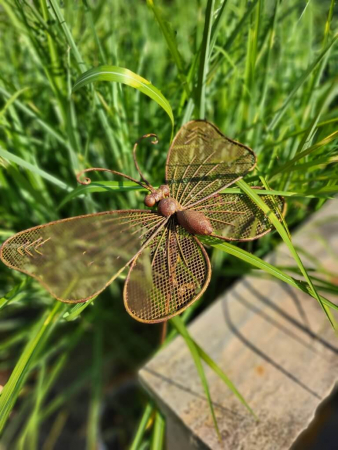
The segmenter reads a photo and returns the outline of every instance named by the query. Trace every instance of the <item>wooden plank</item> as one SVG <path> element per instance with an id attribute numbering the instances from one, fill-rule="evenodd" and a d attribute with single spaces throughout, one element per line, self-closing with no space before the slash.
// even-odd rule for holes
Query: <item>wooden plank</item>
<path id="1" fill-rule="evenodd" d="M 167 442 L 169 450 L 195 449 L 278 450 L 288 449 L 313 418 L 317 407 L 332 390 L 338 374 L 338 339 L 317 302 L 309 296 L 278 281 L 254 276 L 246 276 L 228 291 L 190 325 L 189 330 L 198 343 L 220 366 L 235 384 L 258 416 L 259 423 L 253 418 L 217 376 L 207 367 L 206 373 L 223 441 L 219 443 L 196 369 L 188 350 L 182 339 L 178 338 L 154 357 L 139 373 L 141 382 L 160 404 L 168 420 Z M 294 234 L 293 243 L 319 260 L 323 269 L 338 274 L 338 203 L 336 199 L 328 203 Z M 271 263 L 283 266 L 296 265 L 283 244 L 267 258 Z M 307 267 L 313 266 L 313 261 L 301 251 L 301 256 Z M 324 294 L 337 303 L 337 298 Z"/>

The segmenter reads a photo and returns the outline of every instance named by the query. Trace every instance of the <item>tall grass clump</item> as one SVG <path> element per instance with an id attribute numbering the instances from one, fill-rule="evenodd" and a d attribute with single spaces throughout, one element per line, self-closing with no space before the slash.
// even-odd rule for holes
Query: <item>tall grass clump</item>
<path id="1" fill-rule="evenodd" d="M 170 322 L 167 342 L 179 332 L 191 351 L 214 418 L 204 367 L 210 365 L 246 407 L 250 408 L 223 371 L 190 337 L 185 323 L 208 304 L 237 277 L 255 267 L 307 293 L 320 304 L 328 318 L 327 326 L 336 327 L 334 312 L 338 307 L 325 298 L 325 290 L 337 293 L 337 289 L 326 276 L 312 280 L 302 262 L 302 249 L 294 249 L 291 230 L 338 192 L 337 109 L 338 15 L 334 0 L 291 1 L 269 0 L 137 1 L 129 2 L 36 0 L 32 1 L 0 0 L 0 28 L 3 44 L 0 48 L 0 242 L 17 231 L 57 219 L 100 211 L 140 207 L 145 193 L 133 184 L 97 176 L 97 182 L 87 187 L 77 186 L 75 174 L 88 167 L 104 167 L 118 170 L 136 177 L 130 149 L 138 137 L 146 133 L 156 132 L 161 142 L 156 146 L 144 146 L 140 152 L 140 162 L 147 177 L 157 186 L 163 182 L 166 155 L 172 135 L 184 123 L 193 118 L 206 118 L 217 125 L 226 135 L 250 146 L 258 155 L 257 171 L 228 190 L 247 193 L 268 215 L 276 230 L 256 242 L 237 245 L 207 240 L 214 270 L 212 282 L 202 301 Z M 56 302 L 34 280 L 0 266 L 0 383 L 3 387 L 0 399 L 1 445 L 5 448 L 53 449 L 69 442 L 75 448 L 95 449 L 102 442 L 110 448 L 162 448 L 165 425 L 163 416 L 137 385 L 135 370 L 159 347 L 160 327 L 138 324 L 125 313 L 121 299 L 123 275 L 96 299 L 88 304 L 71 306 Z M 288 206 L 285 223 L 280 223 L 249 185 L 263 184 L 268 190 L 285 196 Z M 294 267 L 287 270 L 264 262 L 261 258 L 283 239 L 294 259 Z"/>

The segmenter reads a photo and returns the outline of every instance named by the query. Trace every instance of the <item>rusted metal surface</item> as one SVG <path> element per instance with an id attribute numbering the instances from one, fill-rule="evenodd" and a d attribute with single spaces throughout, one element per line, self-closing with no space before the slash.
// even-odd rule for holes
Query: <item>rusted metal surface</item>
<path id="1" fill-rule="evenodd" d="M 73 303 L 86 301 L 100 293 L 128 264 L 141 249 L 147 245 L 147 237 L 159 230 L 167 220 L 155 212 L 143 210 L 131 210 L 129 211 L 111 211 L 87 215 L 56 221 L 20 232 L 7 240 L 0 250 L 1 260 L 11 267 L 35 278 L 56 298 L 61 301 Z"/>
<path id="2" fill-rule="evenodd" d="M 206 367 L 206 373 L 223 441 L 219 444 L 203 389 L 191 356 L 182 338 L 178 338 L 154 357 L 140 372 L 140 381 L 158 402 L 168 418 L 168 430 L 167 437 L 169 450 L 207 449 L 250 450 L 287 450 L 312 421 L 318 406 L 332 391 L 338 376 L 338 340 L 325 315 L 315 299 L 279 281 L 264 277 L 246 276 L 241 280 L 192 323 L 188 330 L 198 343 L 219 365 L 236 385 L 259 418 L 258 423 L 210 368 Z M 312 256 L 319 261 L 322 272 L 332 281 L 338 272 L 338 219 L 337 200 L 332 200 L 317 213 L 293 235 L 293 244 L 307 253 L 301 256 L 307 267 L 314 267 Z M 266 258 L 273 264 L 280 266 L 294 266 L 294 262 L 284 244 Z M 337 303 L 337 298 L 325 292 L 324 295 Z M 305 450 L 305 446 L 294 449 Z"/>
<path id="3" fill-rule="evenodd" d="M 166 165 L 166 182 L 171 188 L 171 195 L 184 207 L 192 206 L 203 200 L 212 196 L 235 182 L 254 169 L 256 165 L 256 155 L 250 148 L 223 135 L 219 129 L 209 122 L 202 120 L 195 120 L 184 124 L 175 137 L 169 150 Z"/>
<path id="4" fill-rule="evenodd" d="M 152 241 L 150 245 L 133 260 L 125 283 L 124 296 L 126 309 L 132 316 L 143 322 L 154 323 L 163 321 L 183 311 L 201 296 L 209 284 L 211 273 L 210 261 L 204 248 L 196 238 L 188 233 L 169 218 L 168 225 Z"/>
<path id="5" fill-rule="evenodd" d="M 183 311 L 201 296 L 210 282 L 211 270 L 208 255 L 195 235 L 210 235 L 226 240 L 244 241 L 257 239 L 271 230 L 271 224 L 263 212 L 244 194 L 219 194 L 220 190 L 232 184 L 254 169 L 257 160 L 253 151 L 244 145 L 227 138 L 213 125 L 206 121 L 192 121 L 183 126 L 176 136 L 169 150 L 166 165 L 166 184 L 156 189 L 149 183 L 140 170 L 136 157 L 138 143 L 145 138 L 153 138 L 152 145 L 158 142 L 155 134 L 144 135 L 134 146 L 133 155 L 135 166 L 140 176 L 141 181 L 119 172 L 103 168 L 88 168 L 77 174 L 78 183 L 89 185 L 91 181 L 86 174 L 93 171 L 109 172 L 135 182 L 150 192 L 144 200 L 147 207 L 157 207 L 157 211 L 131 210 L 97 213 L 53 222 L 23 231 L 8 239 L 0 248 L 0 259 L 10 267 L 36 278 L 57 300 L 73 303 L 87 301 L 96 296 L 129 266 L 129 270 L 124 291 L 124 301 L 127 311 L 137 320 L 148 323 L 162 322 Z M 284 210 L 284 200 L 278 197 L 264 196 L 263 199 L 281 220 Z"/>

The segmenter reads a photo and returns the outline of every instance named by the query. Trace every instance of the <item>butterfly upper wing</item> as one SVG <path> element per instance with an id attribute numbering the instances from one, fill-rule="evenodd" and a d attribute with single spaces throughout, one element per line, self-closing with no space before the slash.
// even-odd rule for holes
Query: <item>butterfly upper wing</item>
<path id="1" fill-rule="evenodd" d="M 244 194 L 218 194 L 215 196 L 205 200 L 190 209 L 202 212 L 208 217 L 214 230 L 212 236 L 222 239 L 230 241 L 234 240 L 239 241 L 248 241 L 256 239 L 271 231 L 272 227 L 268 218 L 264 213 L 250 197 Z M 285 203 L 283 198 L 279 196 L 262 195 L 261 198 L 277 216 L 281 221 L 285 211 Z"/>
<path id="2" fill-rule="evenodd" d="M 143 210 L 131 210 L 129 211 L 112 211 L 87 215 L 56 221 L 20 232 L 7 240 L 0 249 L 1 260 L 10 267 L 36 278 L 53 296 L 62 301 L 71 302 L 82 302 L 88 300 L 96 295 L 109 285 L 138 252 L 143 244 L 162 226 L 166 219 L 156 213 Z"/>
<path id="3" fill-rule="evenodd" d="M 142 322 L 152 323 L 164 321 L 175 315 L 180 313 L 201 296 L 209 284 L 211 271 L 209 259 L 204 248 L 197 239 L 175 223 L 171 218 L 166 225 L 151 243 L 133 260 L 125 283 L 124 294 L 125 307 L 131 316 Z"/>
<path id="4" fill-rule="evenodd" d="M 185 124 L 179 131 L 173 141 L 168 153 L 166 165 L 166 182 L 170 187 L 172 197 L 176 198 L 182 206 L 188 206 L 218 192 L 241 178 L 255 167 L 256 159 L 254 152 L 244 145 L 227 138 L 211 123 L 201 120 L 196 120 Z"/>

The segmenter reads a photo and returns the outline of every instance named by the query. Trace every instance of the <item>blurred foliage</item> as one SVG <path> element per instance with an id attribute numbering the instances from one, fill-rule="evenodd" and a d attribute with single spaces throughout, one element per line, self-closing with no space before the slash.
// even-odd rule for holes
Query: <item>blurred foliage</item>
<path id="1" fill-rule="evenodd" d="M 1 242 L 15 232 L 56 219 L 105 210 L 141 207 L 144 195 L 143 191 L 120 188 L 76 191 L 76 172 L 88 167 L 103 167 L 119 170 L 136 178 L 131 155 L 132 145 L 139 136 L 153 132 L 160 138 L 158 146 L 142 145 L 139 163 L 154 186 L 163 183 L 165 159 L 171 136 L 171 123 L 166 113 L 158 104 L 138 90 L 115 83 L 102 82 L 71 92 L 77 80 L 85 70 L 102 65 L 113 65 L 128 69 L 143 77 L 160 90 L 171 106 L 175 120 L 175 131 L 190 118 L 206 117 L 230 137 L 249 145 L 258 154 L 258 170 L 245 181 L 256 185 L 265 179 L 270 189 L 286 192 L 288 207 L 286 222 L 291 230 L 338 191 L 336 130 L 338 120 L 337 99 L 338 48 L 336 44 L 338 15 L 334 0 L 290 1 L 268 0 L 178 1 L 90 1 L 0 0 L 0 28 L 3 44 L 0 48 L 0 236 Z M 160 344 L 160 326 L 138 324 L 125 313 L 122 300 L 123 276 L 115 282 L 86 308 L 72 309 L 55 301 L 34 281 L 1 265 L 0 272 L 0 385 L 8 384 L 0 399 L 2 407 L 2 447 L 23 449 L 84 448 L 93 449 L 104 443 L 109 448 L 127 448 L 134 433 L 138 448 L 162 448 L 164 421 L 137 384 L 136 371 Z M 244 251 L 236 255 L 232 245 L 209 249 L 213 266 L 213 280 L 203 299 L 184 316 L 184 321 L 204 308 L 237 277 L 249 271 L 251 263 L 266 271 L 259 259 L 281 240 L 277 233 L 270 233 L 258 241 L 237 246 Z M 314 286 L 335 290 L 324 278 Z M 103 187 L 107 179 L 96 174 Z M 292 271 L 299 275 L 300 265 Z"/>

